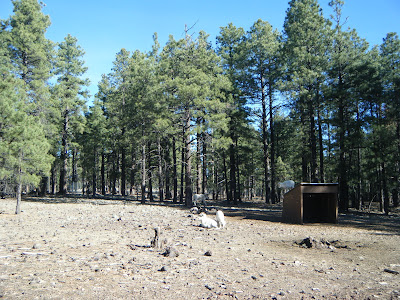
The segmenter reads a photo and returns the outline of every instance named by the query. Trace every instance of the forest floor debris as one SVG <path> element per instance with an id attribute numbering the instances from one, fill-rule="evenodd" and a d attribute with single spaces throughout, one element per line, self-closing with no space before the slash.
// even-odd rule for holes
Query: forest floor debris
<path id="1" fill-rule="evenodd" d="M 339 216 L 339 224 L 313 224 L 297 225 L 281 223 L 281 206 L 267 206 L 261 202 L 237 207 L 220 207 L 224 212 L 228 226 L 223 229 L 207 229 L 199 227 L 198 215 L 190 215 L 189 210 L 178 205 L 157 203 L 143 204 L 133 201 L 75 198 L 27 198 L 22 203 L 21 215 L 14 215 L 15 199 L 0 199 L 0 298 L 11 299 L 186 299 L 400 299 L 399 285 L 400 259 L 400 214 L 389 215 L 353 213 Z M 159 228 L 168 243 L 158 243 L 162 247 L 150 247 L 155 235 L 155 228 Z M 176 255 L 161 255 L 168 252 Z"/>
<path id="2" fill-rule="evenodd" d="M 299 242 L 295 242 L 295 244 L 299 245 L 300 247 L 307 248 L 327 249 L 334 250 L 338 248 L 345 248 L 350 249 L 350 247 L 349 247 L 342 242 L 338 240 L 336 240 L 328 241 L 323 238 L 321 239 L 317 239 L 312 237 L 308 237 Z"/>

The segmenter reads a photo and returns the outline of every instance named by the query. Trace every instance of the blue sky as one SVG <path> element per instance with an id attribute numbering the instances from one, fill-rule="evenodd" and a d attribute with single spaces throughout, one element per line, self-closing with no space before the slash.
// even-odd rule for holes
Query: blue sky
<path id="1" fill-rule="evenodd" d="M 149 51 L 153 43 L 152 37 L 154 32 L 158 32 L 159 42 L 163 48 L 171 33 L 176 39 L 184 37 L 185 23 L 190 27 L 195 24 L 192 34 L 202 30 L 210 34 L 210 40 L 215 45 L 215 37 L 219 34 L 220 28 L 231 22 L 237 27 L 243 27 L 246 31 L 258 19 L 263 19 L 279 30 L 282 28 L 288 6 L 288 0 L 252 0 L 246 1 L 212 0 L 156 0 L 150 1 L 138 0 L 42 0 L 46 5 L 43 10 L 45 14 L 49 15 L 52 23 L 46 34 L 47 38 L 55 42 L 61 42 L 68 33 L 78 38 L 78 43 L 86 52 L 84 59 L 88 68 L 87 76 L 91 82 L 90 91 L 92 95 L 97 92 L 97 84 L 102 75 L 110 72 L 116 53 L 122 48 L 132 51 L 136 50 Z M 358 35 L 364 38 L 372 45 L 380 44 L 388 32 L 396 32 L 400 34 L 400 0 L 347 0 L 344 5 L 343 16 L 349 18 L 346 26 L 357 29 Z M 13 6 L 10 0 L 0 0 L 0 19 L 7 19 L 12 13 Z M 331 11 L 328 5 L 329 0 L 319 0 L 325 16 L 329 17 Z"/>

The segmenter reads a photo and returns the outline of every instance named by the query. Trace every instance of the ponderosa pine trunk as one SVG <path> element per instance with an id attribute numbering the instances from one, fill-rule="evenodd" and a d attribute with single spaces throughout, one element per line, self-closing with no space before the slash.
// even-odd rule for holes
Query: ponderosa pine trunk
<path id="1" fill-rule="evenodd" d="M 313 106 L 313 102 L 311 100 L 309 103 L 309 116 L 310 120 L 309 127 L 310 152 L 311 158 L 310 164 L 310 168 L 311 182 L 317 183 L 318 182 L 317 171 L 317 150 L 316 143 L 315 122 L 315 110 Z"/>
<path id="2" fill-rule="evenodd" d="M 261 79 L 261 91 L 262 113 L 262 132 L 263 154 L 263 162 L 264 176 L 264 180 L 265 188 L 264 186 L 265 195 L 265 199 L 266 203 L 271 203 L 269 182 L 270 184 L 269 175 L 269 161 L 268 152 L 267 131 L 267 127 L 266 129 L 267 121 L 266 100 L 266 96 L 265 95 L 263 79 Z"/>
<path id="3" fill-rule="evenodd" d="M 148 197 L 151 202 L 155 201 L 154 200 L 153 189 L 153 173 L 152 169 L 151 148 L 151 143 L 149 140 L 148 144 L 147 159 L 148 180 Z"/>
<path id="4" fill-rule="evenodd" d="M 225 190 L 227 199 L 228 202 L 232 202 L 232 196 L 229 189 L 229 182 L 227 174 L 227 170 L 226 157 L 225 151 L 223 151 L 223 170 L 225 186 Z"/>
<path id="5" fill-rule="evenodd" d="M 339 131 L 339 211 L 347 211 L 349 207 L 349 196 L 347 174 L 346 158 L 345 143 L 345 121 L 344 117 L 345 113 L 344 101 L 341 96 L 339 99 L 339 125 L 338 123 Z M 339 84 L 341 87 L 341 80 L 339 80 Z"/>
<path id="6" fill-rule="evenodd" d="M 203 132 L 202 137 L 202 148 L 203 152 L 202 168 L 202 178 L 201 193 L 204 194 L 205 194 L 207 190 L 208 193 L 207 184 L 207 159 L 206 161 L 207 153 L 207 145 L 205 137 L 205 135 Z"/>
<path id="7" fill-rule="evenodd" d="M 159 186 L 159 199 L 162 203 L 164 200 L 164 185 L 163 176 L 162 161 L 162 157 L 161 140 L 159 136 L 157 141 L 158 157 L 158 168 Z"/>
<path id="8" fill-rule="evenodd" d="M 196 187 L 196 192 L 197 194 L 201 194 L 202 178 L 202 173 L 201 154 L 201 142 L 200 133 L 197 133 L 196 136 L 197 136 L 196 153 L 196 158 L 197 156 L 196 163 Z"/>
<path id="9" fill-rule="evenodd" d="M 97 152 L 95 147 L 93 150 L 94 159 L 93 157 L 93 162 L 92 179 L 92 189 L 93 189 L 92 194 L 95 198 L 96 194 L 97 184 L 96 185 L 97 179 L 97 172 L 96 168 L 97 164 Z"/>
<path id="10" fill-rule="evenodd" d="M 177 201 L 178 186 L 177 169 L 177 162 L 176 145 L 176 141 L 174 136 L 172 139 L 172 144 L 173 162 L 173 202 L 176 203 Z"/>
<path id="11" fill-rule="evenodd" d="M 218 200 L 219 193 L 218 176 L 218 169 L 216 165 L 216 160 L 214 151 L 212 151 L 213 153 L 212 158 L 213 156 L 212 167 L 212 172 L 213 176 L 214 188 L 212 194 L 213 200 L 216 201 Z"/>
<path id="12" fill-rule="evenodd" d="M 241 189 L 240 174 L 240 170 L 239 166 L 240 164 L 239 155 L 238 151 L 235 151 L 236 155 L 235 159 L 236 161 L 236 168 L 235 166 L 236 171 L 236 175 L 237 183 L 236 181 L 237 198 L 238 202 L 242 202 L 241 193 Z M 238 141 L 236 138 L 235 145 L 235 149 L 238 149 Z"/>
<path id="13" fill-rule="evenodd" d="M 22 184 L 20 180 L 19 181 L 17 184 L 16 199 L 17 197 L 16 209 L 15 214 L 20 214 L 21 210 L 21 200 L 22 188 Z"/>
<path id="14" fill-rule="evenodd" d="M 185 143 L 185 139 L 184 134 L 185 130 L 184 129 L 184 125 L 182 126 L 183 130 L 182 138 L 181 157 L 181 168 L 180 185 L 180 189 L 179 202 L 182 203 L 184 202 L 184 185 L 185 167 L 185 150 L 186 152 Z"/>
<path id="15" fill-rule="evenodd" d="M 112 170 L 111 183 L 112 195 L 116 195 L 117 193 L 117 174 L 119 167 L 119 155 L 115 152 L 112 154 L 113 158 Z"/>
<path id="16" fill-rule="evenodd" d="M 231 195 L 230 197 L 234 204 L 237 204 L 237 198 L 236 179 L 236 166 L 235 151 L 234 142 L 232 142 L 232 144 L 230 146 L 230 191 Z"/>
<path id="17" fill-rule="evenodd" d="M 165 188 L 164 194 L 164 198 L 167 199 L 172 199 L 171 186 L 171 181 L 170 170 L 169 166 L 171 166 L 170 147 L 170 142 L 167 140 L 165 140 L 165 147 L 164 156 L 163 169 L 165 170 L 164 183 L 164 190 Z"/>
<path id="18" fill-rule="evenodd" d="M 400 179 L 400 175 L 399 177 L 400 171 L 400 119 L 398 119 L 396 123 L 396 135 L 397 151 L 396 168 L 397 172 L 395 172 L 394 179 L 394 186 L 395 186 L 392 193 L 393 195 L 393 205 L 395 208 L 399 206 L 399 199 Z"/>
<path id="19" fill-rule="evenodd" d="M 102 150 L 101 161 L 101 184 L 102 194 L 103 196 L 106 195 L 106 189 L 105 172 L 105 156 L 104 149 Z"/>
<path id="20" fill-rule="evenodd" d="M 69 117 L 68 108 L 64 113 L 63 129 L 62 134 L 62 148 L 60 157 L 61 161 L 60 175 L 59 192 L 61 195 L 65 195 L 67 192 L 67 182 L 66 178 L 67 172 L 68 147 L 67 137 L 68 133 L 69 123 Z"/>
<path id="21" fill-rule="evenodd" d="M 387 185 L 386 175 L 386 171 L 385 162 L 382 162 L 381 165 L 382 183 L 383 202 L 383 206 L 385 215 L 388 215 L 390 211 L 389 204 L 389 197 Z"/>
<path id="22" fill-rule="evenodd" d="M 126 151 L 124 146 L 122 146 L 121 149 L 121 195 L 124 196 L 126 195 Z"/>
<path id="23" fill-rule="evenodd" d="M 55 195 L 56 191 L 56 180 L 57 182 L 56 175 L 56 162 L 53 162 L 51 169 L 50 182 L 51 190 L 51 194 L 54 195 Z"/>
<path id="24" fill-rule="evenodd" d="M 273 103 L 273 95 L 272 91 L 273 89 L 270 83 L 269 88 L 269 112 L 270 120 L 269 118 L 270 124 L 270 145 L 271 151 L 270 149 L 271 173 L 271 201 L 273 204 L 275 203 L 277 198 L 276 193 L 276 174 L 275 153 L 275 128 L 274 124 Z M 250 191 L 251 193 L 251 188 Z"/>
<path id="25" fill-rule="evenodd" d="M 46 196 L 47 192 L 47 189 L 49 178 L 48 176 L 44 176 L 41 178 L 40 189 L 40 196 Z"/>
<path id="26" fill-rule="evenodd" d="M 319 157 L 320 165 L 319 163 L 320 169 L 319 167 L 320 172 L 319 177 L 321 183 L 324 183 L 325 181 L 324 161 L 324 154 L 323 139 L 322 126 L 322 122 L 320 114 L 320 109 L 318 109 L 317 114 L 318 126 L 318 130 L 319 150 Z"/>
<path id="27" fill-rule="evenodd" d="M 130 176 L 130 180 L 129 182 L 130 186 L 129 195 L 131 195 L 131 197 L 134 193 L 134 189 L 136 184 L 135 180 L 136 170 L 135 153 L 133 146 L 131 149 L 131 159 Z"/>
<path id="28" fill-rule="evenodd" d="M 142 142 L 142 146 L 141 153 L 142 159 L 141 178 L 142 176 L 141 185 L 141 202 L 142 204 L 146 202 L 146 146 L 145 142 Z"/>
<path id="29" fill-rule="evenodd" d="M 77 154 L 77 150 L 75 147 L 72 152 L 72 190 L 75 194 L 77 191 L 78 180 L 77 169 L 77 160 L 76 158 Z"/>
<path id="30" fill-rule="evenodd" d="M 303 107 L 304 103 L 304 96 L 301 96 L 300 99 L 299 103 L 300 117 L 300 124 L 302 131 L 301 135 L 301 139 L 303 147 L 303 150 L 301 154 L 302 163 L 301 167 L 302 171 L 302 181 L 305 182 L 309 182 L 308 166 L 308 162 L 309 150 L 306 131 L 307 126 L 306 125 L 306 121 L 305 112 Z"/>
<path id="31" fill-rule="evenodd" d="M 185 168 L 185 203 L 187 207 L 192 207 L 193 205 L 192 196 L 193 192 L 192 192 L 191 163 L 191 146 L 190 125 L 190 118 L 191 120 L 190 112 L 189 108 L 186 108 L 185 113 Z"/>

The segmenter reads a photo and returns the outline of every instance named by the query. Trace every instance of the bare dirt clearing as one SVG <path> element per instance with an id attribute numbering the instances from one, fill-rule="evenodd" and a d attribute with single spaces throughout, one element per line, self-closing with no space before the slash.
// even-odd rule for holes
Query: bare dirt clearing
<path id="1" fill-rule="evenodd" d="M 69 198 L 31 198 L 22 201 L 22 214 L 14 216 L 15 200 L 11 199 L 0 200 L 0 298 L 13 299 L 236 299 L 400 299 L 400 219 L 398 215 L 386 216 L 375 214 L 348 214 L 339 216 L 339 224 L 316 224 L 296 225 L 281 223 L 281 208 L 260 206 L 236 208 L 224 208 L 227 224 L 225 229 L 204 229 L 199 227 L 198 215 L 191 215 L 188 209 L 177 206 L 155 203 L 143 205 L 136 202 L 109 200 Z M 160 227 L 163 239 L 167 239 L 167 245 L 159 250 L 149 247 L 156 227 Z M 303 248 L 298 244 L 307 237 L 330 244 L 326 247 Z M 166 246 L 172 246 L 176 255 L 164 256 Z"/>

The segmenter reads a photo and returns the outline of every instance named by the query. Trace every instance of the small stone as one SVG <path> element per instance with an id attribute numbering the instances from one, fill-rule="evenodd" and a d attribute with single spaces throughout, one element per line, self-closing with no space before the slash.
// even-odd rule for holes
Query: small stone
<path id="1" fill-rule="evenodd" d="M 207 256 L 212 256 L 212 254 L 211 250 L 207 250 L 209 251 L 206 251 L 204 255 Z"/>
<path id="2" fill-rule="evenodd" d="M 212 285 L 206 284 L 205 287 L 210 290 L 212 290 L 214 287 Z"/>
<path id="3" fill-rule="evenodd" d="M 168 247 L 166 248 L 164 253 L 162 253 L 163 256 L 168 257 L 177 257 L 179 256 L 179 252 L 174 248 L 172 247 Z"/>
<path id="4" fill-rule="evenodd" d="M 133 258 L 129 260 L 128 263 L 131 264 L 135 262 L 135 257 L 131 257 Z"/>
<path id="5" fill-rule="evenodd" d="M 164 266 L 160 269 L 159 270 L 159 271 L 164 272 L 168 271 L 168 267 Z"/>

